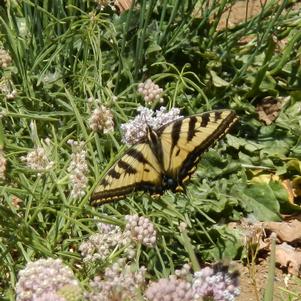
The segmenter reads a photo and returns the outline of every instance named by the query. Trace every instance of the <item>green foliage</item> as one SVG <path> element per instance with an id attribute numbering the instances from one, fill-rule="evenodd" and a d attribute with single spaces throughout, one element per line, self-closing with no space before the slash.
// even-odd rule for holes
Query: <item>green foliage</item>
<path id="1" fill-rule="evenodd" d="M 0 148 L 7 161 L 6 177 L 0 183 L 0 298 L 13 298 L 11 288 L 15 286 L 18 271 L 29 261 L 44 257 L 60 257 L 69 264 L 82 282 L 86 284 L 93 273 L 93 268 L 84 265 L 77 248 L 87 235 L 95 232 L 95 221 L 123 226 L 123 215 L 130 214 L 146 215 L 155 223 L 159 236 L 158 247 L 151 249 L 143 248 L 135 260 L 137 264 L 146 266 L 151 277 L 166 276 L 187 261 L 192 261 L 194 270 L 198 269 L 198 261 L 240 257 L 243 246 L 240 233 L 226 227 L 228 222 L 237 221 L 251 213 L 259 220 L 281 220 L 281 214 L 301 209 L 289 203 L 287 192 L 281 184 L 281 179 L 295 179 L 301 176 L 300 111 L 300 48 L 301 42 L 299 13 L 290 9 L 292 1 L 270 1 L 263 6 L 261 13 L 232 28 L 216 29 L 225 9 L 234 1 L 215 1 L 145 0 L 137 1 L 132 9 L 118 14 L 108 7 L 100 12 L 93 1 L 8 1 L 0 6 L 0 42 L 13 59 L 10 67 L 0 69 L 1 80 L 12 82 L 18 93 L 14 100 L 8 100 L 1 89 Z M 145 103 L 137 91 L 137 84 L 150 77 L 164 89 L 164 105 L 169 108 L 180 107 L 184 115 L 217 108 L 233 108 L 240 117 L 240 124 L 227 139 L 205 154 L 196 175 L 188 186 L 186 195 L 168 193 L 157 199 L 139 194 L 96 209 L 89 207 L 89 199 L 97 181 L 101 178 L 108 163 L 114 161 L 117 153 L 122 151 L 120 125 L 133 117 L 138 106 Z M 89 186 L 86 190 L 86 195 L 78 200 L 70 197 L 69 168 L 72 147 L 67 143 L 69 139 L 84 141 L 89 164 Z M 93 133 L 89 127 L 89 118 L 98 103 L 86 101 L 90 96 L 111 109 L 114 115 L 115 133 Z M 49 160 L 54 161 L 54 167 L 39 175 L 26 166 L 20 158 L 38 146 L 49 148 Z M 278 99 L 287 96 L 277 120 L 267 126 L 257 118 L 256 107 L 266 95 Z M 258 170 L 260 174 L 278 175 L 278 179 L 266 182 L 253 180 Z M 102 271 L 119 255 L 114 254 L 94 269 Z M 185 234 L 178 229 L 181 221 L 187 225 Z M 46 138 L 50 138 L 51 142 L 47 147 Z M 21 200 L 16 206 L 16 197 Z M 284 39 L 285 45 L 279 46 Z"/>

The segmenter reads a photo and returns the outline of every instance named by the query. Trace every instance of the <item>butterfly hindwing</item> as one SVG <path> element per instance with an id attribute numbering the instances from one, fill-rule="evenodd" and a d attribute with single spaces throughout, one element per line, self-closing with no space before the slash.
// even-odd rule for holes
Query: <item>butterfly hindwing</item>
<path id="1" fill-rule="evenodd" d="M 160 189 L 161 179 L 160 177 L 161 173 L 159 164 L 148 143 L 138 143 L 132 147 L 110 168 L 94 191 L 92 198 L 92 204 L 95 205 L 120 199 L 131 192 L 140 190 L 147 191 L 151 193 L 161 193 Z"/>
<path id="2" fill-rule="evenodd" d="M 216 141 L 226 134 L 228 131 L 237 120 L 234 111 L 226 110 L 207 112 L 202 114 L 181 118 L 164 126 L 158 131 L 158 135 L 161 140 L 161 144 L 163 148 L 163 152 L 164 156 L 163 160 L 164 164 L 163 168 L 166 173 L 171 175 L 176 178 L 180 186 L 187 180 L 188 180 L 194 171 L 202 153 L 203 153 Z"/>

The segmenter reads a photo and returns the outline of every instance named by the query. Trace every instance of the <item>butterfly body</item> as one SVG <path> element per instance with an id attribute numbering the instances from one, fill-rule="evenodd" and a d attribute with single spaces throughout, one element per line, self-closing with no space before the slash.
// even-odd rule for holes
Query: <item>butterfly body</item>
<path id="1" fill-rule="evenodd" d="M 147 126 L 146 136 L 131 147 L 107 172 L 92 196 L 92 204 L 96 205 L 124 198 L 128 194 L 135 191 L 143 191 L 153 194 L 163 194 L 166 190 L 170 190 L 174 192 L 180 192 L 185 190 L 184 186 L 194 172 L 202 154 L 216 141 L 226 134 L 229 129 L 234 125 L 237 120 L 235 113 L 230 110 L 219 110 L 196 115 L 180 118 L 170 122 L 157 130 L 153 130 L 151 127 Z"/>

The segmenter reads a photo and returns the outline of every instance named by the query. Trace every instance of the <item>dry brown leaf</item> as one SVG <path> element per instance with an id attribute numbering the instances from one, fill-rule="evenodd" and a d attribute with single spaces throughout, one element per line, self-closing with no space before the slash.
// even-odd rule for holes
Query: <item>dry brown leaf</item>
<path id="1" fill-rule="evenodd" d="M 286 190 L 288 194 L 288 199 L 290 203 L 294 204 L 295 195 L 294 190 L 292 184 L 292 182 L 288 179 L 286 179 L 282 181 L 282 184 Z"/>
<path id="2" fill-rule="evenodd" d="M 256 36 L 257 38 L 256 34 L 251 34 L 244 36 L 239 39 L 238 43 L 241 45 L 246 45 L 251 42 L 254 41 L 256 41 Z"/>
<path id="3" fill-rule="evenodd" d="M 277 234 L 277 238 L 281 240 L 283 242 L 294 242 L 301 241 L 301 222 L 295 219 L 288 222 L 267 222 L 263 223 L 264 228 L 271 231 L 276 233 Z"/>
<path id="4" fill-rule="evenodd" d="M 279 266 L 282 267 L 287 268 L 288 273 L 298 276 L 300 276 L 301 260 L 301 251 L 297 249 L 294 248 L 286 243 L 282 243 L 281 245 L 277 245 L 276 248 L 275 257 L 276 255 L 276 262 L 281 265 Z"/>
<path id="5" fill-rule="evenodd" d="M 259 120 L 260 120 L 264 122 L 268 125 L 272 123 L 278 116 L 282 106 L 282 101 L 283 99 L 279 97 L 278 98 L 274 98 L 269 96 L 264 98 L 258 103 L 256 107 L 256 111 L 258 115 Z"/>
<path id="6" fill-rule="evenodd" d="M 296 177 L 295 180 L 294 178 L 292 182 L 292 186 L 294 194 L 296 197 L 300 197 L 301 195 L 301 176 Z"/>
<path id="7" fill-rule="evenodd" d="M 116 5 L 119 9 L 120 12 L 123 12 L 130 9 L 132 5 L 133 0 L 118 0 L 117 2 L 116 0 Z"/>

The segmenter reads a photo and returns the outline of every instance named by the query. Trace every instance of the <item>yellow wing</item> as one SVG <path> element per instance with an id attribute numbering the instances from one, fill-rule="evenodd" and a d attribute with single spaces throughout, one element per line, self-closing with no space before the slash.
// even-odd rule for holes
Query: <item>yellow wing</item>
<path id="1" fill-rule="evenodd" d="M 146 191 L 152 194 L 162 193 L 161 182 L 161 169 L 157 159 L 154 155 L 148 143 L 138 143 L 131 148 L 110 168 L 95 190 L 91 198 L 92 205 L 96 205 L 120 199 L 132 192 L 140 190 Z"/>
<path id="2" fill-rule="evenodd" d="M 163 157 L 163 168 L 164 172 L 175 180 L 177 184 L 176 192 L 183 190 L 183 183 L 187 181 L 195 170 L 201 155 L 203 153 L 215 142 L 227 133 L 230 128 L 236 123 L 237 118 L 234 112 L 230 110 L 218 110 L 182 118 L 163 126 L 157 133 L 161 141 Z"/>

